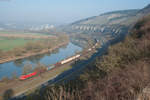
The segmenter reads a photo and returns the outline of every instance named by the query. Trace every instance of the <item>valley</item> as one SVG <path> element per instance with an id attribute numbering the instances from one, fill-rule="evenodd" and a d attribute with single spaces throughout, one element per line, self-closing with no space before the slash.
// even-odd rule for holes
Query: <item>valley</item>
<path id="1" fill-rule="evenodd" d="M 65 17 L 66 15 L 62 13 L 58 9 L 54 11 L 59 11 L 58 16 L 53 16 L 52 9 L 47 12 L 43 12 L 50 6 L 43 5 L 38 12 L 38 17 L 33 17 L 37 12 L 27 15 L 18 19 L 18 21 L 4 21 L 6 22 L 0 21 L 0 100 L 72 100 L 149 100 L 150 96 L 149 91 L 150 77 L 150 72 L 149 68 L 150 62 L 150 26 L 150 4 L 142 8 L 135 7 L 135 9 L 119 10 L 109 10 L 109 12 L 101 13 L 97 15 L 89 15 L 92 17 L 83 17 L 91 10 L 92 14 L 101 10 L 93 11 L 88 7 L 85 9 L 80 8 L 82 12 L 80 16 L 76 13 L 69 13 L 70 19 L 80 19 L 75 21 L 69 22 L 69 17 Z M 62 18 L 64 18 L 64 23 L 63 25 L 55 23 Z M 65 8 L 59 5 L 62 12 Z M 24 17 L 27 21 L 28 17 L 30 22 L 25 22 Z M 71 9 L 67 9 L 67 12 L 72 11 Z M 31 14 L 33 20 L 29 19 Z M 54 20 L 55 24 L 53 24 L 53 18 L 58 20 Z M 8 1 L 9 3 L 15 1 Z"/>

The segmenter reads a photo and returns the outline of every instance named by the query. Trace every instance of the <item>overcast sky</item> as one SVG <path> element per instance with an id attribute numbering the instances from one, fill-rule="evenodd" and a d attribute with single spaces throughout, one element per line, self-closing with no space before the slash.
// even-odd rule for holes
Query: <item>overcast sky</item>
<path id="1" fill-rule="evenodd" d="M 25 22 L 40 22 L 49 23 L 56 24 L 54 23 L 61 24 L 68 23 L 84 18 L 92 16 L 98 15 L 105 12 L 117 10 L 132 9 L 139 9 L 144 7 L 150 3 L 150 0 L 0 0 L 0 22 L 10 21 Z"/>

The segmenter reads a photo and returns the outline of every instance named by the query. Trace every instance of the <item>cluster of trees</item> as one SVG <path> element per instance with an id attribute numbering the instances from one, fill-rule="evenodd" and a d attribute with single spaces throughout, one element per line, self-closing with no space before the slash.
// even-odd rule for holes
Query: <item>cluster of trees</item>
<path id="1" fill-rule="evenodd" d="M 6 90 L 3 96 L 3 100 L 7 100 L 11 99 L 14 95 L 14 91 L 12 89 L 8 89 L 7 92 Z"/>
<path id="2" fill-rule="evenodd" d="M 70 82 L 52 86 L 49 86 L 44 89 L 40 90 L 41 91 L 38 90 L 34 93 L 30 94 L 26 99 L 27 100 L 35 100 L 33 99 L 40 100 L 133 100 L 137 99 L 144 100 L 148 100 L 148 97 L 143 94 L 143 90 L 150 82 L 150 66 L 149 68 L 150 60 L 150 17 L 147 18 L 140 21 L 142 22 L 138 22 L 135 26 L 131 31 L 131 33 L 124 41 L 112 46 L 109 48 L 107 54 L 102 57 L 98 57 L 95 62 L 88 65 L 87 68 L 82 75 L 75 80 L 70 81 Z"/>
<path id="3" fill-rule="evenodd" d="M 47 68 L 44 64 L 38 63 L 36 65 L 34 69 L 33 68 L 32 64 L 28 64 L 28 63 L 24 65 L 23 70 L 23 74 L 28 74 L 34 71 L 38 72 L 38 74 L 44 73 L 42 72 L 47 70 L 45 69 Z"/>

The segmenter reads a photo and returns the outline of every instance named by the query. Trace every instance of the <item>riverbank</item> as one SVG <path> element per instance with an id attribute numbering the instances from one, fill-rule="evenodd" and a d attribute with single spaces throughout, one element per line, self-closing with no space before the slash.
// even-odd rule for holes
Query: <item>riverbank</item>
<path id="1" fill-rule="evenodd" d="M 4 59 L 0 59 L 0 64 L 8 62 L 17 60 L 27 58 L 29 57 L 38 55 L 46 53 L 51 52 L 59 48 L 68 44 L 69 42 L 70 41 L 66 41 L 66 42 L 59 44 L 56 46 L 50 49 L 45 49 L 41 51 L 37 52 L 28 52 L 24 54 L 21 56 L 15 57 L 17 56 L 12 56 L 8 58 Z"/>
<path id="2" fill-rule="evenodd" d="M 60 67 L 53 68 L 52 70 L 46 72 L 41 74 L 41 75 L 35 77 L 24 81 L 19 81 L 18 79 L 10 80 L 10 82 L 6 81 L 6 83 L 4 82 L 0 82 L 0 100 L 1 100 L 2 96 L 2 95 L 6 90 L 11 89 L 14 91 L 15 96 L 18 96 L 25 93 L 25 94 L 29 94 L 35 90 L 39 87 L 39 88 L 43 85 L 48 84 L 47 82 L 52 79 L 56 77 L 58 75 L 59 75 L 65 71 L 70 70 L 68 69 L 72 69 L 73 66 L 72 66 L 76 60 L 74 60 L 72 61 L 60 66 Z M 96 49 L 92 49 L 94 50 L 88 51 L 86 50 L 79 53 L 82 55 L 80 58 L 77 58 L 81 60 L 84 59 L 88 59 L 92 54 L 96 52 Z M 65 76 L 63 79 L 66 78 Z"/>
<path id="3" fill-rule="evenodd" d="M 21 81 L 17 79 L 8 81 L 9 82 L 0 82 L 0 100 L 2 100 L 2 97 L 5 91 L 11 89 L 14 91 L 15 96 L 22 95 L 20 94 L 25 93 L 29 91 L 29 92 L 33 91 L 38 87 L 43 84 L 44 84 L 49 80 L 53 79 L 54 78 L 61 73 L 71 68 L 70 65 L 70 63 L 64 65 L 60 67 L 58 67 L 56 68 L 41 74 L 41 75 L 35 77 L 24 81 Z"/>

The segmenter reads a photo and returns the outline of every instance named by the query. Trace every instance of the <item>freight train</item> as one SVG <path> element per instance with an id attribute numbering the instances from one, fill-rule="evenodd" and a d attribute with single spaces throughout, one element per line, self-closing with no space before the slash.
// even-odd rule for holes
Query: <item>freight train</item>
<path id="1" fill-rule="evenodd" d="M 56 64 L 48 66 L 46 70 L 44 71 L 42 71 L 43 74 L 45 72 L 51 70 L 62 65 L 70 62 L 80 57 L 82 55 L 78 54 L 76 55 L 71 57 L 56 63 Z M 28 75 L 23 75 L 18 78 L 21 80 L 25 80 L 33 77 L 40 74 L 39 73 L 39 71 L 35 71 L 35 72 L 27 74 Z M 85 54 L 91 51 L 93 50 L 91 49 L 95 49 L 98 44 L 98 41 L 94 46 L 88 49 L 87 52 L 85 52 Z M 82 54 L 83 56 L 84 54 L 84 53 Z M 40 72 L 41 74 L 41 70 Z"/>
<path id="2" fill-rule="evenodd" d="M 48 66 L 46 70 L 41 72 L 43 72 L 43 73 L 47 71 L 51 70 L 56 67 L 58 67 L 62 65 L 70 62 L 80 57 L 82 55 L 77 54 L 77 55 L 71 57 L 61 61 L 53 65 Z M 22 75 L 18 78 L 21 80 L 25 80 L 33 77 L 37 75 L 39 75 L 39 71 L 35 71 L 35 72 L 30 73 L 26 75 Z"/>

